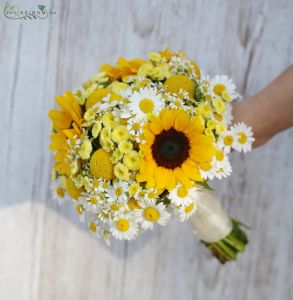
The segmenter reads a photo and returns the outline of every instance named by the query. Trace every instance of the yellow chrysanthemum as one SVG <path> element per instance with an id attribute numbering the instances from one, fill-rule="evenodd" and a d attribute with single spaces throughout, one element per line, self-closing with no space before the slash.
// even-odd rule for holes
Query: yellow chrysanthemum
<path id="1" fill-rule="evenodd" d="M 112 163 L 111 162 L 111 155 L 108 153 L 103 149 L 97 149 L 91 157 L 90 162 L 90 170 L 92 175 L 97 178 L 102 178 L 106 180 L 111 180 L 114 178 L 113 167 Z"/>
<path id="2" fill-rule="evenodd" d="M 190 117 L 187 113 L 182 110 L 174 109 L 163 109 L 157 119 L 147 125 L 144 130 L 144 136 L 146 143 L 140 146 L 145 152 L 144 159 L 141 160 L 139 173 L 137 176 L 137 182 L 147 182 L 147 188 L 157 187 L 159 189 L 166 189 L 170 190 L 174 188 L 177 183 L 181 183 L 184 187 L 189 188 L 193 185 L 192 181 L 201 181 L 203 180 L 199 172 L 199 163 L 202 161 L 211 161 L 215 151 L 212 138 L 208 137 L 204 134 L 204 127 L 199 117 Z"/>
<path id="3" fill-rule="evenodd" d="M 108 64 L 105 64 L 99 69 L 104 72 L 111 78 L 118 80 L 125 76 L 136 74 L 138 70 L 142 65 L 146 63 L 146 61 L 139 59 L 127 60 L 124 58 L 119 58 L 117 65 L 118 66 L 112 66 Z"/>
<path id="4" fill-rule="evenodd" d="M 130 175 L 129 172 L 128 168 L 123 164 L 121 163 L 117 163 L 114 168 L 114 173 L 117 178 L 121 180 L 128 180 Z"/>
<path id="5" fill-rule="evenodd" d="M 189 78 L 187 76 L 181 75 L 172 75 L 165 81 L 164 86 L 166 89 L 168 91 L 172 93 L 178 93 L 182 88 L 182 90 L 187 92 L 190 98 L 194 98 L 195 89 L 195 85 L 193 81 Z"/>
<path id="6" fill-rule="evenodd" d="M 125 165 L 129 170 L 133 170 L 134 171 L 139 169 L 139 165 L 140 159 L 138 153 L 139 152 L 133 151 L 130 152 L 124 155 L 123 161 Z"/>
<path id="7" fill-rule="evenodd" d="M 117 143 L 121 143 L 120 142 L 128 139 L 129 137 L 129 132 L 126 126 L 122 125 L 118 125 L 120 126 L 115 127 L 112 132 L 112 136 L 111 136 L 113 141 Z"/>

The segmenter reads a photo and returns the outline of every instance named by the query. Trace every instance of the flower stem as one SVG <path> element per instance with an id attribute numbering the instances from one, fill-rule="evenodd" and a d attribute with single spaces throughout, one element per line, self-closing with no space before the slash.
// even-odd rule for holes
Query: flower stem
<path id="1" fill-rule="evenodd" d="M 248 239 L 246 233 L 241 227 L 245 227 L 239 221 L 235 219 L 231 219 L 232 229 L 230 233 L 226 237 L 219 241 L 213 243 L 209 243 L 203 242 L 215 257 L 223 264 L 224 264 L 228 261 L 234 260 L 235 261 L 239 252 L 244 252 L 245 248 L 248 243 Z"/>

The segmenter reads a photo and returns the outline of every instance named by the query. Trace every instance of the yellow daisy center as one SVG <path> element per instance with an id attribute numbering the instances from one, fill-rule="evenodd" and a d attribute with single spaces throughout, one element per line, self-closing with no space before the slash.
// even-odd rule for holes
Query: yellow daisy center
<path id="1" fill-rule="evenodd" d="M 140 108 L 142 112 L 147 113 L 149 113 L 153 111 L 154 107 L 154 103 L 151 99 L 145 98 L 143 99 L 139 102 L 139 108 Z"/>
<path id="2" fill-rule="evenodd" d="M 122 195 L 123 191 L 122 187 L 118 187 L 115 191 L 115 195 L 118 197 Z"/>
<path id="3" fill-rule="evenodd" d="M 56 193 L 60 198 L 64 198 L 65 194 L 63 188 L 59 187 L 57 187 L 56 192 Z"/>
<path id="4" fill-rule="evenodd" d="M 224 153 L 221 151 L 217 150 L 215 155 L 217 160 L 220 161 L 222 161 L 224 158 Z"/>
<path id="5" fill-rule="evenodd" d="M 94 223 L 90 223 L 88 226 L 90 231 L 94 233 L 95 233 L 97 229 L 95 224 Z"/>
<path id="6" fill-rule="evenodd" d="M 135 209 L 139 209 L 141 208 L 140 205 L 139 205 L 137 200 L 133 198 L 130 198 L 127 203 L 130 209 L 135 210 Z"/>
<path id="7" fill-rule="evenodd" d="M 224 144 L 227 146 L 229 146 L 233 144 L 234 140 L 233 136 L 229 135 L 226 135 L 224 138 Z"/>
<path id="8" fill-rule="evenodd" d="M 96 198 L 92 198 L 88 201 L 92 204 L 98 204 L 98 200 Z"/>
<path id="9" fill-rule="evenodd" d="M 194 98 L 195 89 L 195 85 L 193 81 L 189 78 L 187 76 L 181 75 L 173 75 L 169 77 L 164 84 L 164 88 L 165 87 L 167 91 L 178 94 L 181 89 L 184 91 L 186 91 L 189 95 L 190 98 Z"/>
<path id="10" fill-rule="evenodd" d="M 219 96 L 223 95 L 222 94 L 222 91 L 223 93 L 226 89 L 225 85 L 220 83 L 218 84 L 216 84 L 213 89 L 214 93 Z"/>
<path id="11" fill-rule="evenodd" d="M 79 215 L 83 214 L 84 210 L 83 206 L 79 204 L 76 206 L 76 211 Z"/>
<path id="12" fill-rule="evenodd" d="M 130 225 L 129 221 L 127 219 L 121 218 L 123 219 L 119 219 L 116 223 L 116 225 L 117 229 L 123 232 L 125 232 L 129 229 Z"/>
<path id="13" fill-rule="evenodd" d="M 138 131 L 140 128 L 140 124 L 138 123 L 133 123 L 132 125 L 132 129 L 136 131 Z"/>
<path id="14" fill-rule="evenodd" d="M 241 144 L 245 144 L 247 140 L 247 135 L 245 133 L 241 132 L 238 134 L 238 142 Z"/>
<path id="15" fill-rule="evenodd" d="M 112 204 L 111 207 L 111 209 L 115 211 L 119 210 L 119 209 L 118 205 L 114 204 Z"/>
<path id="16" fill-rule="evenodd" d="M 104 180 L 112 180 L 114 177 L 113 170 L 113 166 L 110 159 L 111 157 L 112 156 L 103 149 L 98 149 L 92 156 L 90 160 L 90 169 L 91 173 L 94 177 L 106 179 Z"/>
<path id="17" fill-rule="evenodd" d="M 177 193 L 178 197 L 183 198 L 187 197 L 188 193 L 188 189 L 186 189 L 186 188 L 182 186 L 177 189 Z"/>
<path id="18" fill-rule="evenodd" d="M 192 203 L 188 206 L 186 206 L 184 210 L 186 214 L 187 213 L 188 214 L 189 213 L 193 210 L 194 206 L 194 202 Z"/>
<path id="19" fill-rule="evenodd" d="M 156 208 L 152 207 L 149 206 L 144 209 L 144 215 L 145 219 L 151 222 L 155 222 L 159 220 L 160 216 L 160 214 L 158 210 Z"/>

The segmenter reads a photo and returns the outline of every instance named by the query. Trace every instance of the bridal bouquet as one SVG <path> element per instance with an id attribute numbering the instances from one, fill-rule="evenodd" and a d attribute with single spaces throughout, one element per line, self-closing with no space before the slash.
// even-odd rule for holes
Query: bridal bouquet
<path id="1" fill-rule="evenodd" d="M 57 198 L 71 200 L 81 220 L 86 220 L 89 229 L 95 236 L 102 236 L 107 242 L 112 237 L 122 240 L 132 240 L 141 233 L 154 227 L 166 225 L 170 218 L 178 218 L 182 222 L 189 221 L 198 237 L 222 263 L 236 259 L 237 253 L 243 251 L 248 241 L 241 222 L 227 217 L 219 202 L 209 190 L 208 180 L 215 178 L 221 179 L 230 175 L 232 170 L 229 160 L 229 152 L 233 150 L 241 152 L 250 151 L 254 140 L 251 128 L 242 123 L 232 125 L 231 101 L 238 97 L 235 85 L 227 76 L 204 76 L 196 63 L 188 59 L 183 52 L 172 52 L 167 49 L 161 52 L 148 54 L 148 60 L 119 58 L 117 66 L 106 64 L 101 67 L 101 71 L 82 85 L 82 89 L 75 92 L 66 91 L 64 95 L 55 98 L 60 110 L 50 110 L 49 117 L 52 121 L 52 129 L 50 149 L 55 152 L 52 187 Z"/>

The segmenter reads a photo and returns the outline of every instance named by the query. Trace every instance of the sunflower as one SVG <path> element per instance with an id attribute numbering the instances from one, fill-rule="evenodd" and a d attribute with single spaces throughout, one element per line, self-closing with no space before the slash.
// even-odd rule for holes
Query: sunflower
<path id="1" fill-rule="evenodd" d="M 148 188 L 156 187 L 159 189 L 166 189 L 171 190 L 179 183 L 183 186 L 188 189 L 193 186 L 193 181 L 203 181 L 199 171 L 199 162 L 211 161 L 215 153 L 215 149 L 211 138 L 204 135 L 204 125 L 199 117 L 195 116 L 191 117 L 184 111 L 179 109 L 163 109 L 160 113 L 158 117 L 144 127 L 144 136 L 146 143 L 141 145 L 142 150 L 145 154 L 140 163 L 140 169 L 137 178 L 137 182 L 146 182 Z"/>
<path id="2" fill-rule="evenodd" d="M 56 153 L 54 158 L 55 162 L 54 169 L 60 173 L 60 174 L 69 175 L 71 174 L 70 167 L 66 159 L 69 148 L 67 143 L 67 139 L 72 139 L 76 136 L 80 136 L 81 132 L 82 118 L 82 112 L 80 107 L 74 95 L 70 92 L 65 92 L 64 96 L 60 96 L 56 97 L 56 101 L 61 110 L 50 110 L 48 116 L 52 120 L 54 132 L 51 136 L 51 140 L 50 149 L 57 152 Z"/>

